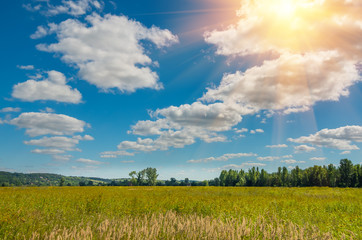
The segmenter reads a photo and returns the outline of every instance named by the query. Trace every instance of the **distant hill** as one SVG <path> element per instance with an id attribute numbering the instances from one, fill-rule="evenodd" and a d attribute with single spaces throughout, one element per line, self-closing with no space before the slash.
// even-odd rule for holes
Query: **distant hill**
<path id="1" fill-rule="evenodd" d="M 105 178 L 89 177 L 65 176 L 57 174 L 45 173 L 31 173 L 27 174 L 23 173 L 15 173 L 3 171 L 0 171 L 0 187 L 15 186 L 78 186 L 128 186 L 132 185 L 130 178 L 106 179 Z M 184 180 L 176 180 L 175 178 L 171 178 L 171 180 L 157 180 L 157 186 L 185 186 L 189 185 L 196 186 L 204 186 L 206 181 L 189 180 L 187 184 Z M 146 182 L 144 182 L 140 185 L 146 185 Z"/>
<path id="2" fill-rule="evenodd" d="M 28 174 L 20 173 L 15 173 L 0 171 L 0 186 L 59 186 L 62 178 L 64 179 L 63 185 L 79 186 L 80 185 L 106 185 L 110 184 L 114 180 L 110 179 L 97 178 L 89 177 L 83 177 L 65 176 L 57 174 L 43 173 L 32 173 Z"/>

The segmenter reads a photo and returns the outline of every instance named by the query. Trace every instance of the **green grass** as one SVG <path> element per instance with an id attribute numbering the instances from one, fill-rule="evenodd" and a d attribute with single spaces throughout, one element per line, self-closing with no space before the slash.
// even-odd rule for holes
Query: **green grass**
<path id="1" fill-rule="evenodd" d="M 290 222 L 299 226 L 316 226 L 321 232 L 330 233 L 335 239 L 340 239 L 344 236 L 352 236 L 356 239 L 362 239 L 362 189 L 318 188 L 266 188 L 262 187 L 238 188 L 208 187 L 38 187 L 30 187 L 26 188 L 0 188 L 0 239 L 24 237 L 30 239 L 32 232 L 48 233 L 57 228 L 71 228 L 81 224 L 109 219 L 120 219 L 126 217 L 136 217 L 154 214 L 163 214 L 171 211 L 183 216 L 195 214 L 204 217 L 210 216 L 214 219 L 228 220 L 245 218 L 255 221 L 261 216 L 271 223 L 275 221 Z"/>

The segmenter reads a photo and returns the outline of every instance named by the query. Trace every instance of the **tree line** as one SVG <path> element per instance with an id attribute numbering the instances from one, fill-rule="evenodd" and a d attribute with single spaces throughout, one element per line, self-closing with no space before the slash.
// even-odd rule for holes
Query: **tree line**
<path id="1" fill-rule="evenodd" d="M 79 177 L 67 177 L 55 174 L 29 174 L 2 172 L 0 170 L 0 186 L 22 186 L 26 185 L 39 186 L 264 186 L 287 187 L 302 187 L 317 186 L 340 187 L 362 187 L 362 164 L 353 164 L 349 159 L 341 159 L 338 167 L 332 164 L 321 166 L 316 165 L 305 169 L 300 169 L 297 165 L 292 171 L 285 167 L 279 167 L 277 172 L 269 173 L 263 169 L 259 170 L 259 167 L 253 167 L 246 171 L 242 169 L 238 170 L 231 169 L 229 170 L 222 170 L 219 177 L 210 180 L 198 181 L 187 178 L 183 180 L 178 180 L 172 177 L 170 180 L 157 180 L 159 175 L 156 168 L 149 167 L 139 171 L 133 171 L 128 174 L 130 178 L 114 179 L 91 178 Z"/>
<path id="2" fill-rule="evenodd" d="M 349 159 L 341 159 L 338 167 L 332 164 L 321 166 L 316 165 L 302 170 L 297 166 L 290 171 L 285 167 L 279 167 L 277 172 L 271 173 L 266 172 L 265 170 L 253 167 L 247 171 L 241 170 L 222 170 L 219 177 L 209 181 L 209 185 L 218 186 L 265 186 L 288 187 L 304 187 L 317 186 L 340 187 L 362 187 L 362 169 L 361 164 L 354 165 Z"/>

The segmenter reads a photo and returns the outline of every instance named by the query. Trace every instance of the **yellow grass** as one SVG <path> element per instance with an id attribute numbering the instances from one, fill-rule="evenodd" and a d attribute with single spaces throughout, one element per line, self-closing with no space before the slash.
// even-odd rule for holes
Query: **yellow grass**
<path id="1" fill-rule="evenodd" d="M 0 239 L 344 239 L 361 239 L 361 213 L 362 193 L 361 189 L 301 188 L 233 188 L 211 187 L 44 187 L 42 188 L 0 188 Z"/>

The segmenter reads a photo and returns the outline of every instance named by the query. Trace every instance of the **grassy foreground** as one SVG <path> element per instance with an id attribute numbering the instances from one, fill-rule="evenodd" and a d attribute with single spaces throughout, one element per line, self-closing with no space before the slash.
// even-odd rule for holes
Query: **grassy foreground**
<path id="1" fill-rule="evenodd" d="M 190 239 L 351 239 L 362 239 L 362 189 L 316 188 L 253 188 L 193 187 L 31 187 L 27 188 L 0 188 L 0 239 Z"/>

